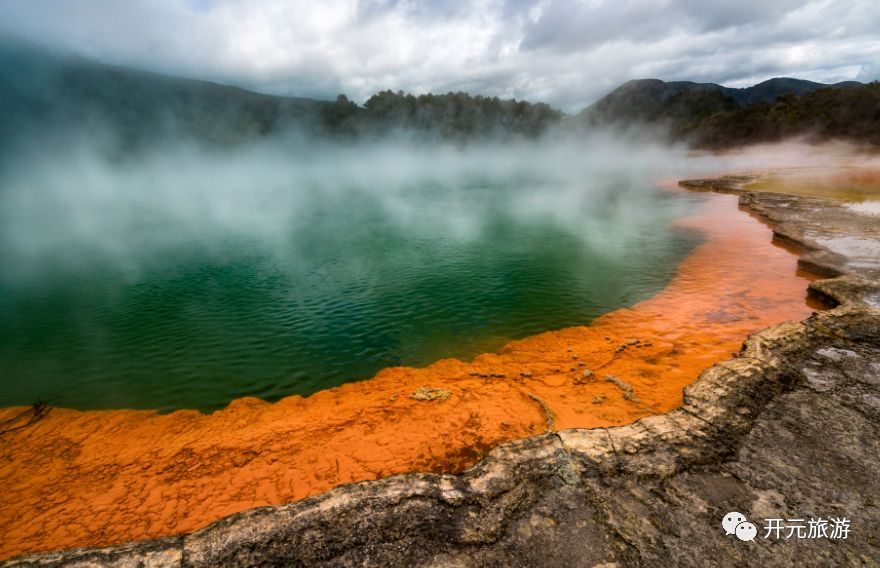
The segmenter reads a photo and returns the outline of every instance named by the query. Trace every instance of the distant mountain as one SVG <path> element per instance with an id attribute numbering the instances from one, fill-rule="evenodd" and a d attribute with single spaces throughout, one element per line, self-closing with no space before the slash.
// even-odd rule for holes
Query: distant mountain
<path id="1" fill-rule="evenodd" d="M 107 65 L 83 58 L 55 53 L 20 41 L 0 37 L 0 148 L 20 142 L 40 143 L 61 134 L 107 140 L 107 147 L 122 153 L 161 140 L 182 139 L 223 146 L 277 134 L 350 139 L 404 133 L 425 138 L 461 141 L 498 137 L 537 136 L 562 120 L 563 114 L 545 104 L 470 95 L 466 93 L 431 94 L 416 96 L 384 91 L 372 96 L 362 108 L 341 95 L 332 101 L 273 96 L 206 81 L 173 77 L 129 68 Z"/>
<path id="2" fill-rule="evenodd" d="M 876 82 L 868 84 L 850 81 L 830 85 L 792 78 L 775 78 L 747 88 L 730 88 L 712 83 L 699 83 L 683 81 L 667 82 L 655 79 L 636 80 L 625 83 L 583 111 L 576 119 L 582 124 L 595 127 L 615 127 L 642 132 L 647 125 L 653 134 L 707 148 L 720 148 L 757 142 L 778 140 L 793 136 L 810 136 L 816 139 L 843 138 L 880 145 L 880 85 Z"/>
<path id="3" fill-rule="evenodd" d="M 271 96 L 206 81 L 179 78 L 99 63 L 79 57 L 59 54 L 21 42 L 5 39 L 0 42 L 0 106 L 3 110 L 3 120 L 0 124 L 0 142 L 50 129 L 55 132 L 74 132 L 117 135 L 119 143 L 137 145 L 163 136 L 191 136 L 208 143 L 224 144 L 263 135 L 294 125 L 304 126 L 331 103 L 309 99 Z"/>
<path id="4" fill-rule="evenodd" d="M 184 140 L 215 146 L 228 146 L 265 137 L 294 135 L 314 139 L 351 140 L 392 135 L 423 139 L 461 142 L 536 137 L 560 125 L 575 133 L 582 125 L 633 128 L 648 125 L 654 133 L 699 146 L 716 148 L 806 134 L 822 137 L 846 137 L 880 145 L 880 84 L 864 84 L 852 81 L 830 85 L 789 78 L 772 79 L 748 88 L 734 89 L 711 83 L 649 79 L 628 81 L 577 115 L 569 117 L 545 104 L 458 93 L 413 95 L 387 90 L 375 94 L 360 107 L 341 94 L 333 101 L 267 95 L 211 82 L 175 77 L 104 64 L 78 57 L 60 54 L 0 36 L 0 161 L 16 159 L 7 150 L 23 143 L 34 150 L 49 142 L 97 141 L 112 154 L 124 155 L 157 142 Z"/>
<path id="5" fill-rule="evenodd" d="M 723 93 L 731 97 L 741 106 L 761 102 L 774 103 L 779 96 L 791 94 L 798 96 L 824 88 L 843 88 L 864 85 L 857 81 L 846 81 L 833 84 L 826 84 L 799 79 L 789 78 L 774 78 L 746 88 L 733 88 L 721 87 Z"/>
<path id="6" fill-rule="evenodd" d="M 880 147 L 880 82 L 875 82 L 840 88 L 828 87 L 806 92 L 800 95 L 788 94 L 780 96 L 773 103 L 757 102 L 732 111 L 719 112 L 692 123 L 680 126 L 674 133 L 678 138 L 698 147 L 710 149 L 719 149 L 745 145 L 757 142 L 772 142 L 794 137 L 802 137 L 818 142 L 833 139 L 840 139 Z"/>
<path id="7" fill-rule="evenodd" d="M 628 81 L 583 111 L 580 116 L 590 124 L 597 125 L 617 124 L 624 125 L 646 123 L 674 123 L 689 122 L 720 111 L 736 109 L 737 105 L 736 101 L 724 92 L 724 87 L 710 83 L 697 83 L 684 81 L 668 82 L 656 79 L 644 79 Z"/>
<path id="8" fill-rule="evenodd" d="M 686 81 L 667 82 L 656 79 L 644 79 L 628 81 L 583 111 L 581 116 L 592 124 L 616 123 L 621 124 L 665 122 L 675 124 L 691 121 L 719 112 L 729 111 L 759 102 L 774 103 L 778 97 L 791 94 L 800 95 L 824 88 L 843 88 L 863 85 L 855 80 L 830 85 L 792 78 L 774 78 L 747 88 L 730 88 L 712 83 L 698 83 Z"/>

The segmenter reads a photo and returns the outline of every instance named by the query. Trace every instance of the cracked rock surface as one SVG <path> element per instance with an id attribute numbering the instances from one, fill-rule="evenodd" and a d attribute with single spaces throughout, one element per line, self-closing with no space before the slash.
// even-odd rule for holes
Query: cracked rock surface
<path id="1" fill-rule="evenodd" d="M 829 278 L 811 283 L 811 291 L 837 305 L 802 322 L 785 322 L 749 337 L 737 358 L 711 366 L 685 390 L 683 407 L 620 427 L 553 432 L 503 445 L 471 469 L 457 475 L 410 474 L 344 486 L 290 505 L 260 508 L 233 515 L 193 534 L 98 549 L 83 549 L 19 557 L 6 566 L 315 566 L 651 566 L 880 565 L 880 255 L 872 257 L 870 247 L 844 247 L 834 239 L 853 238 L 880 245 L 880 225 L 826 199 L 740 191 L 746 177 L 683 182 L 686 187 L 741 193 L 740 205 L 772 225 L 776 238 L 803 250 L 802 265 Z M 766 539 L 763 525 L 766 518 L 848 518 L 851 529 L 847 539 Z M 739 511 L 758 526 L 758 538 L 745 543 L 721 529 L 721 518 L 730 511 Z"/>

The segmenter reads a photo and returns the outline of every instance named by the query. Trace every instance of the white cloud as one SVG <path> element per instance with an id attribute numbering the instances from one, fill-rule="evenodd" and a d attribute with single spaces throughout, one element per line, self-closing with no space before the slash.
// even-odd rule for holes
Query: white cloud
<path id="1" fill-rule="evenodd" d="M 0 20 L 8 30 L 33 40 L 110 62 L 237 84 L 268 92 L 330 98 L 343 91 L 359 102 L 385 88 L 417 92 L 463 90 L 484 94 L 541 100 L 575 111 L 625 80 L 640 77 L 710 81 L 739 85 L 780 75 L 798 76 L 820 81 L 875 80 L 880 53 L 880 6 L 873 0 L 848 0 L 707 2 L 699 0 L 511 0 L 477 0 L 466 4 L 449 0 L 327 0 L 321 3 L 298 0 L 33 0 L 26 2 L 0 0 Z"/>

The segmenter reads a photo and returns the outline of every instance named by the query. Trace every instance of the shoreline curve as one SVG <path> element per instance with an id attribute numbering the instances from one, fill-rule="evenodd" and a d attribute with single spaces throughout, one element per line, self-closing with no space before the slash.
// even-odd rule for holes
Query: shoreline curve
<path id="1" fill-rule="evenodd" d="M 330 471 L 332 478 L 317 476 L 304 492 L 284 496 L 262 482 L 306 457 L 323 466 L 335 452 L 325 446 L 309 454 L 295 444 L 255 444 L 253 437 L 239 441 L 239 449 L 224 436 L 243 428 L 267 442 L 299 428 L 278 429 L 278 420 L 290 422 L 308 399 L 293 397 L 271 404 L 249 398 L 233 402 L 228 409 L 208 416 L 182 410 L 165 416 L 142 411 L 56 411 L 28 429 L 24 436 L 30 444 L 41 435 L 54 441 L 63 438 L 68 444 L 60 448 L 37 444 L 32 451 L 53 457 L 61 450 L 63 464 L 44 480 L 15 511 L 4 510 L 6 518 L 22 519 L 36 499 L 57 506 L 26 522 L 41 524 L 42 534 L 28 534 L 4 526 L 5 533 L 33 546 L 48 537 L 60 545 L 102 544 L 192 531 L 236 511 L 308 497 L 344 483 L 400 474 L 390 464 L 400 446 L 422 452 L 410 454 L 407 472 L 417 469 L 453 474 L 478 461 L 495 445 L 548 431 L 615 426 L 672 410 L 683 402 L 681 389 L 707 367 L 733 353 L 749 333 L 748 325 L 713 336 L 704 329 L 711 323 L 729 324 L 747 318 L 754 331 L 779 320 L 780 304 L 797 318 L 809 313 L 802 299 L 805 279 L 794 276 L 797 260 L 781 249 L 767 246 L 768 228 L 757 231 L 753 221 L 721 227 L 719 215 L 741 216 L 728 198 L 709 199 L 702 229 L 729 232 L 711 237 L 681 264 L 695 264 L 694 257 L 719 263 L 718 250 L 705 251 L 704 244 L 724 242 L 745 257 L 768 264 L 759 249 L 787 260 L 766 274 L 749 272 L 729 290 L 730 303 L 719 303 L 716 289 L 709 304 L 700 304 L 693 294 L 694 286 L 718 285 L 717 274 L 703 274 L 704 281 L 685 282 L 681 292 L 669 294 L 676 281 L 645 303 L 600 317 L 591 326 L 548 332 L 509 344 L 498 353 L 479 356 L 471 364 L 446 359 L 424 369 L 387 368 L 373 379 L 312 396 L 325 398 L 331 413 L 350 413 L 346 420 L 317 425 L 337 435 L 352 427 L 357 431 L 336 441 L 335 469 L 314 467 L 312 471 Z M 48 488 L 64 493 L 63 480 L 91 475 L 108 466 L 98 458 L 102 444 L 78 442 L 68 429 L 73 421 L 84 440 L 96 432 L 108 435 L 103 448 L 118 444 L 120 431 L 136 444 L 109 461 L 135 473 L 146 487 L 130 496 L 131 484 L 106 471 L 90 489 L 46 500 Z M 363 432 L 365 412 L 386 421 L 402 410 L 421 428 L 396 432 L 387 443 L 368 449 L 374 471 L 358 470 L 358 438 Z M 182 523 L 178 509 L 192 510 L 192 502 L 212 494 L 218 482 L 250 489 L 251 500 L 237 499 L 205 511 L 191 524 Z M 84 509 L 69 506 L 77 501 L 97 517 L 127 501 L 129 510 L 161 508 L 158 515 L 127 533 L 105 527 L 126 527 L 125 515 L 110 516 L 96 526 L 83 517 Z M 177 448 L 143 452 L 156 423 L 168 417 L 158 438 L 181 437 Z M 762 298 L 750 298 L 743 284 L 773 282 L 784 269 L 786 285 L 773 288 Z M 687 317 L 671 318 L 661 312 L 672 303 L 689 304 Z M 219 414 L 229 426 L 206 442 Z M 80 526 L 65 534 L 57 528 L 69 518 L 78 518 Z M 455 439 L 457 452 L 448 452 L 450 431 L 471 433 Z M 345 407 L 344 395 L 368 398 L 359 405 Z M 6 456 L 16 457 L 16 445 L 4 442 Z M 658 380 L 677 373 L 685 383 Z M 60 416 L 59 433 L 45 427 Z M 206 478 L 215 480 L 210 488 L 198 487 Z M 493 404 L 495 415 L 483 409 L 486 400 Z M 96 468 L 70 467 L 79 460 Z M 753 251 L 742 236 L 754 237 Z M 443 383 L 443 376 L 455 377 L 455 384 Z M 92 536 L 92 542 L 82 542 L 83 531 Z M 369 382 L 377 389 L 353 388 Z M 174 498 L 189 489 L 190 499 Z M 10 482 L 8 466 L 0 479 Z M 15 548 L 7 547 L 3 555 L 16 554 Z M 288 475 L 288 488 L 298 483 Z M 45 523 L 54 515 L 57 526 Z M 584 418 L 582 408 L 593 413 Z M 654 372 L 634 374 L 640 369 Z"/>

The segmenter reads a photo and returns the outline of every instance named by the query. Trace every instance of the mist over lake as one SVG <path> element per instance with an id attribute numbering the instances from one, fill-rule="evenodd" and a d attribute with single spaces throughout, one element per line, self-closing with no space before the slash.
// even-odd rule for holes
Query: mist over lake
<path id="1" fill-rule="evenodd" d="M 209 151 L 184 144 L 156 149 L 136 160 L 109 158 L 87 145 L 66 153 L 34 154 L 2 169 L 0 201 L 0 363 L 6 376 L 0 396 L 3 405 L 27 404 L 39 399 L 74 408 L 218 409 L 242 395 L 274 400 L 368 378 L 386 366 L 422 366 L 444 357 L 469 358 L 512 340 L 550 329 L 587 324 L 598 315 L 644 300 L 663 287 L 701 236 L 669 226 L 702 198 L 660 190 L 655 180 L 685 166 L 681 154 L 648 146 L 634 147 L 602 139 L 576 145 L 564 140 L 462 147 L 438 144 L 408 145 L 391 142 L 349 145 L 259 144 L 233 152 Z"/>
<path id="2" fill-rule="evenodd" d="M 0 565 L 390 566 L 713 566 L 878 564 L 876 505 L 880 500 L 880 381 L 880 3 L 863 0 L 787 2 L 507 1 L 31 0 L 0 2 L 0 487 Z"/>

